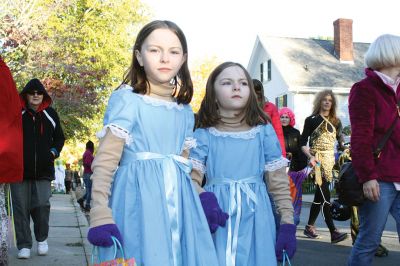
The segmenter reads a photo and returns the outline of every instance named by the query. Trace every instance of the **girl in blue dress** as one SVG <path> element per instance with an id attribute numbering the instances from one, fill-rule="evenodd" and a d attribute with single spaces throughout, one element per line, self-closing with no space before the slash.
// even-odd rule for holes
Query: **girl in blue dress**
<path id="1" fill-rule="evenodd" d="M 113 236 L 122 242 L 126 258 L 135 258 L 138 266 L 218 265 L 216 254 L 207 222 L 199 197 L 190 177 L 191 164 L 187 157 L 190 148 L 196 144 L 193 138 L 194 116 L 189 104 L 193 93 L 193 88 L 187 62 L 187 43 L 183 33 L 178 26 L 169 21 L 154 21 L 144 26 L 138 35 L 134 47 L 132 64 L 124 79 L 123 83 L 110 97 L 104 119 L 104 129 L 99 133 L 100 142 L 97 154 L 92 166 L 92 186 L 93 207 L 90 213 L 90 227 L 87 239 L 94 245 L 99 246 L 99 261 L 105 261 L 114 259 Z"/>
<path id="2" fill-rule="evenodd" d="M 222 210 L 228 213 L 230 217 L 225 227 L 219 227 L 213 235 L 213 239 L 216 247 L 219 265 L 235 265 L 239 266 L 252 265 L 277 265 L 277 260 L 281 260 L 284 249 L 290 258 L 294 255 L 296 248 L 296 228 L 293 222 L 293 210 L 290 197 L 288 179 L 286 173 L 287 160 L 283 157 L 278 139 L 269 119 L 258 106 L 252 80 L 244 67 L 237 63 L 227 62 L 220 65 L 211 73 L 206 86 L 206 93 L 199 110 L 197 127 L 194 136 L 198 145 L 190 151 L 190 158 L 193 164 L 192 179 L 196 181 L 197 189 L 202 190 L 200 185 L 205 173 L 206 177 L 205 191 L 215 194 Z M 275 223 L 265 183 L 269 189 L 281 218 L 281 224 L 277 235 Z"/>

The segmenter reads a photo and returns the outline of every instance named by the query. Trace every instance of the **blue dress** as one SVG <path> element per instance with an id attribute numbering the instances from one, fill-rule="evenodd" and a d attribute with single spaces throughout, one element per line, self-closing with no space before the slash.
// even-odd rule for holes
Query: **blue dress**
<path id="1" fill-rule="evenodd" d="M 218 265 L 215 249 L 206 219 L 196 190 L 190 178 L 191 166 L 190 161 L 180 156 L 183 150 L 189 148 L 195 144 L 193 137 L 194 116 L 190 106 L 164 101 L 133 93 L 131 87 L 125 85 L 113 92 L 110 98 L 104 119 L 104 127 L 100 137 L 104 134 L 105 129 L 109 128 L 113 134 L 126 140 L 119 166 L 114 175 L 111 195 L 109 202 L 114 220 L 123 237 L 123 247 L 127 258 L 135 257 L 138 266 L 179 266 Z M 114 258 L 114 248 L 99 248 L 99 257 L 101 261 L 110 260 Z"/>
<path id="2" fill-rule="evenodd" d="M 263 178 L 264 172 L 275 170 L 287 165 L 287 161 L 281 155 L 281 148 L 275 132 L 272 126 L 268 124 L 254 127 L 248 131 L 240 132 L 222 132 L 213 127 L 197 129 L 194 134 L 198 146 L 191 150 L 190 157 L 194 168 L 199 170 L 205 174 L 207 179 L 205 189 L 215 194 L 223 211 L 227 212 L 230 216 L 225 227 L 219 227 L 213 237 L 217 252 L 219 265 L 239 266 L 252 265 L 276 265 L 275 247 L 276 237 L 275 223 L 270 201 Z"/>

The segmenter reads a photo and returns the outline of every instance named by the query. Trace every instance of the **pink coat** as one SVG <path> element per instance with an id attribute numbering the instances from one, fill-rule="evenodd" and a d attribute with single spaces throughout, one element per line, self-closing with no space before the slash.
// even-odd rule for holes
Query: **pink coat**
<path id="1" fill-rule="evenodd" d="M 397 96 L 392 88 L 387 86 L 374 71 L 370 69 L 365 69 L 366 78 L 354 84 L 350 91 L 349 100 L 349 112 L 352 132 L 351 139 L 351 149 L 353 165 L 361 183 L 374 179 L 390 182 L 400 182 L 400 119 L 398 120 L 391 136 L 378 159 L 374 159 L 372 151 L 376 149 L 378 143 L 383 137 L 385 133 L 390 127 L 398 113 L 396 108 L 398 100 L 400 99 L 400 89 L 397 87 Z"/>

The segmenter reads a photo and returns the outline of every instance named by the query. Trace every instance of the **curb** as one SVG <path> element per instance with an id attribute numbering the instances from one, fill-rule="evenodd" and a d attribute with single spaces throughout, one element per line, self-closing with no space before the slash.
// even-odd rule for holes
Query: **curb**
<path id="1" fill-rule="evenodd" d="M 90 265 L 91 250 L 91 246 L 87 239 L 87 236 L 89 225 L 88 221 L 85 215 L 81 210 L 79 205 L 77 202 L 75 191 L 71 191 L 71 196 L 72 194 L 71 201 L 73 202 L 71 202 L 74 207 L 77 220 L 78 227 L 80 232 L 82 244 L 82 246 L 86 259 L 86 265 Z"/>

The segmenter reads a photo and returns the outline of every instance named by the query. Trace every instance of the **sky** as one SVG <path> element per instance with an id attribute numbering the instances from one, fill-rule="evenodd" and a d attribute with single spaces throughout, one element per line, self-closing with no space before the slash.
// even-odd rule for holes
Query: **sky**
<path id="1" fill-rule="evenodd" d="M 293 37 L 306 38 L 322 36 L 327 37 L 333 37 L 333 22 L 339 18 L 353 19 L 353 42 L 371 42 L 380 35 L 386 33 L 400 35 L 400 0 L 335 0 L 331 1 L 321 0 L 221 0 L 141 0 L 150 7 L 155 19 L 172 20 L 182 29 L 186 36 L 189 48 L 189 64 L 200 62 L 206 58 L 216 57 L 221 61 L 232 61 L 240 63 L 247 67 L 256 38 L 258 34 L 285 37 Z"/>

